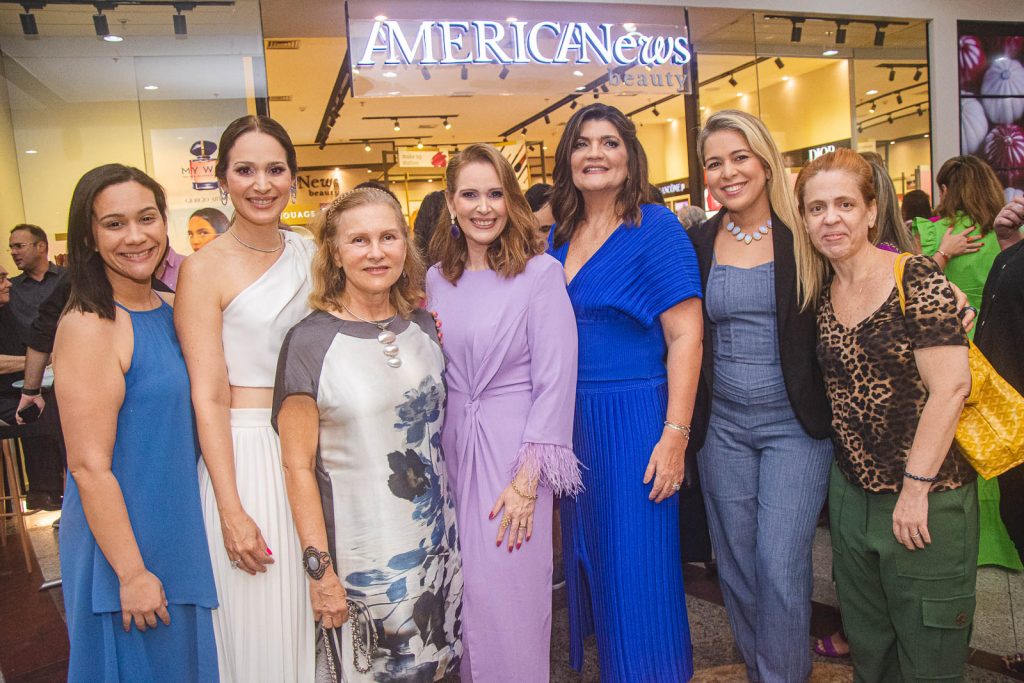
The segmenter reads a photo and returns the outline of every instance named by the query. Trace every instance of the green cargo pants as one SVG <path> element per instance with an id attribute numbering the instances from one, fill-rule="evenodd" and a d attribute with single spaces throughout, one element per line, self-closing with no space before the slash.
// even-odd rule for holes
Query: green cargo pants
<path id="1" fill-rule="evenodd" d="M 929 494 L 928 528 L 933 542 L 924 549 L 909 551 L 897 541 L 892 531 L 892 514 L 899 494 L 871 494 L 852 484 L 833 465 L 829 495 L 834 578 L 857 681 L 885 683 L 961 679 L 966 661 L 975 605 L 976 560 L 978 552 L 978 505 L 976 482 L 955 490 Z"/>

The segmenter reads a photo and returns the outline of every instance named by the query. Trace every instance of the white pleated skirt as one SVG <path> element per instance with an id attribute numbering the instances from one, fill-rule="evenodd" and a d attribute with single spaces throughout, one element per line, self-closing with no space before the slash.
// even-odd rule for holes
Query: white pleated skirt
<path id="1" fill-rule="evenodd" d="M 270 423 L 271 409 L 231 409 L 231 426 L 237 487 L 244 509 L 257 524 L 275 559 L 266 572 L 252 576 L 242 570 L 232 568 L 224 546 L 219 514 L 211 480 L 203 460 L 198 465 L 204 517 L 219 602 L 213 613 L 220 678 L 221 683 L 305 683 L 313 681 L 315 661 L 314 623 L 306 576 L 301 566 L 302 551 L 288 502 L 281 461 L 280 442 Z"/>

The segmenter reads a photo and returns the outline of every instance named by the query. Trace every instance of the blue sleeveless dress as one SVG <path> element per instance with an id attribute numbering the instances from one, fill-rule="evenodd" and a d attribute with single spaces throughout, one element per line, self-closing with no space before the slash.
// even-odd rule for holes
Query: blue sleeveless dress
<path id="1" fill-rule="evenodd" d="M 581 671 L 585 636 L 596 633 L 602 682 L 678 683 L 693 677 L 692 653 L 684 593 L 679 532 L 679 495 L 657 504 L 647 499 L 652 486 L 642 480 L 652 452 L 663 431 L 668 396 L 665 340 L 658 317 L 669 308 L 702 292 L 696 254 L 682 226 L 668 208 L 644 204 L 640 227 L 620 225 L 570 282 L 567 289 L 576 315 L 579 343 L 579 364 L 573 444 L 582 467 L 583 493 L 560 501 L 570 620 L 570 664 Z M 564 265 L 569 243 L 550 251 Z"/>
<path id="2" fill-rule="evenodd" d="M 60 531 L 60 558 L 70 646 L 68 681 L 95 683 L 206 682 L 219 680 L 211 613 L 217 602 L 199 496 L 196 441 L 188 375 L 174 329 L 171 306 L 164 303 L 152 311 L 127 311 L 132 323 L 135 344 L 130 369 L 125 375 L 125 397 L 119 412 L 111 468 L 120 486 L 133 531 L 146 568 L 163 582 L 171 623 L 141 632 L 133 625 L 128 633 L 123 630 L 117 577 L 98 546 L 85 517 L 75 478 L 67 477 Z"/>

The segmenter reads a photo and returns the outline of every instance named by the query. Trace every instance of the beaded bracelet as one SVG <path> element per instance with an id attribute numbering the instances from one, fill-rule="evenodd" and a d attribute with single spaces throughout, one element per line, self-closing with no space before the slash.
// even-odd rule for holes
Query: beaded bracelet
<path id="1" fill-rule="evenodd" d="M 903 476 L 912 480 L 930 483 L 934 483 L 940 480 L 938 476 L 929 477 L 917 475 L 913 474 L 908 471 L 904 471 Z"/>
<path id="2" fill-rule="evenodd" d="M 515 479 L 513 479 L 511 483 L 514 492 L 520 496 L 529 500 L 534 501 L 538 500 L 538 495 L 536 494 L 531 495 L 527 494 L 520 490 Z"/>

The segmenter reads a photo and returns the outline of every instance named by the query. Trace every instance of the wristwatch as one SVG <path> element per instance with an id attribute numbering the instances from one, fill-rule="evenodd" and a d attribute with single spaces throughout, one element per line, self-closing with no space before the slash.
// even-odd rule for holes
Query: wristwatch
<path id="1" fill-rule="evenodd" d="M 327 568 L 331 563 L 331 559 L 329 553 L 318 550 L 312 546 L 307 546 L 303 553 L 303 566 L 307 574 L 315 580 L 320 580 L 323 576 Z"/>

